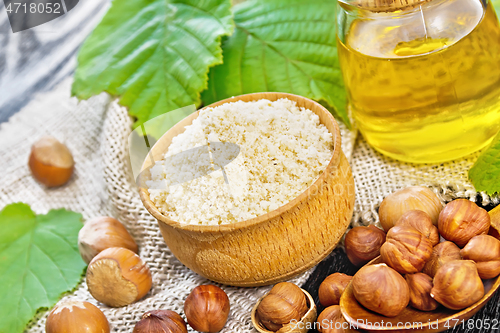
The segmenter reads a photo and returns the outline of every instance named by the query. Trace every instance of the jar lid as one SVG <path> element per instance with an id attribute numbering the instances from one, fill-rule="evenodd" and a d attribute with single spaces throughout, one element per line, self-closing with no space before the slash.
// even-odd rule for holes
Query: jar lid
<path id="1" fill-rule="evenodd" d="M 349 3 L 356 6 L 362 8 L 375 12 L 391 12 L 399 10 L 406 10 L 414 8 L 430 0 L 355 0 Z"/>

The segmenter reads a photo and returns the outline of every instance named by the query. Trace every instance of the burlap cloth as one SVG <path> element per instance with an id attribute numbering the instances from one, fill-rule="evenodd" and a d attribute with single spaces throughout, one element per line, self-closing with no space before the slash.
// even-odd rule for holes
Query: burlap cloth
<path id="1" fill-rule="evenodd" d="M 130 172 L 127 149 L 127 139 L 132 123 L 125 110 L 103 94 L 82 102 L 70 97 L 71 80 L 69 79 L 59 85 L 54 91 L 38 96 L 23 109 L 0 127 L 0 167 L 3 175 L 0 179 L 0 208 L 12 202 L 26 202 L 38 213 L 45 213 L 50 209 L 63 207 L 81 213 L 85 219 L 101 215 L 110 215 L 116 217 L 128 228 L 140 247 L 140 255 L 150 267 L 153 277 L 153 289 L 143 300 L 122 308 L 110 308 L 95 301 L 89 294 L 84 279 L 75 290 L 63 298 L 89 301 L 98 305 L 106 315 L 114 332 L 132 332 L 133 327 L 143 313 L 153 309 L 171 309 L 183 315 L 183 301 L 195 286 L 209 282 L 183 266 L 171 253 L 162 238 L 156 222 L 143 207 Z M 454 162 L 435 165 L 415 165 L 400 163 L 382 156 L 369 147 L 361 137 L 341 126 L 344 153 L 350 161 L 356 184 L 356 200 L 353 224 L 378 223 L 376 209 L 384 197 L 395 190 L 410 185 L 429 185 L 445 202 L 459 196 L 478 201 L 483 204 L 498 203 L 498 198 L 493 199 L 485 195 L 477 195 L 473 187 L 467 180 L 467 171 L 477 158 L 476 154 Z M 66 143 L 73 153 L 76 164 L 75 174 L 68 185 L 56 189 L 45 189 L 32 179 L 27 164 L 31 144 L 42 136 L 48 134 L 53 135 Z M 231 313 L 227 324 L 222 332 L 256 332 L 251 326 L 250 313 L 253 304 L 271 287 L 245 288 L 221 286 L 229 296 L 231 304 Z M 46 312 L 41 312 L 28 328 L 27 332 L 44 332 Z M 312 269 L 291 281 L 299 285 L 304 284 Z"/>

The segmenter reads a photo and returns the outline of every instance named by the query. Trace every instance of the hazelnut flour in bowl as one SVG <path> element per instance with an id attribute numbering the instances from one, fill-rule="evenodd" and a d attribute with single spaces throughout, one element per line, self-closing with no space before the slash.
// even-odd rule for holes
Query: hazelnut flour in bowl
<path id="1" fill-rule="evenodd" d="M 239 101 L 201 110 L 198 117 L 180 134 L 173 138 L 164 159 L 157 161 L 150 171 L 152 180 L 147 182 L 151 199 L 160 212 L 179 223 L 209 225 L 227 224 L 247 220 L 270 212 L 284 205 L 304 191 L 318 178 L 332 158 L 334 147 L 333 136 L 324 125 L 320 123 L 318 115 L 310 110 L 296 106 L 296 102 L 283 98 L 272 102 L 265 99 L 247 102 Z M 214 154 L 235 159 L 222 168 L 213 157 Z M 222 145 L 222 152 L 210 148 L 217 142 L 229 142 L 236 145 L 226 148 Z M 184 153 L 181 157 L 178 153 L 190 151 L 194 154 Z"/>
<path id="2" fill-rule="evenodd" d="M 160 138 L 152 148 L 142 167 L 139 189 L 141 200 L 149 212 L 157 219 L 163 237 L 170 250 L 182 263 L 195 272 L 213 281 L 236 286 L 254 286 L 271 284 L 288 279 L 314 266 L 332 251 L 348 227 L 354 208 L 354 183 L 350 167 L 341 149 L 341 139 L 338 125 L 330 112 L 318 103 L 300 96 L 283 93 L 255 93 L 235 97 L 212 104 L 192 114 L 178 123 Z"/>

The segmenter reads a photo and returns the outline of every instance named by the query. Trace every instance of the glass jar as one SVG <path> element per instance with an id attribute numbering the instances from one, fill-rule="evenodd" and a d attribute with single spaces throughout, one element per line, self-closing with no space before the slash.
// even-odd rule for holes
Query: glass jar
<path id="1" fill-rule="evenodd" d="M 500 129 L 500 27 L 492 4 L 486 0 L 450 0 L 410 1 L 406 7 L 391 8 L 390 1 L 382 1 L 385 7 L 379 6 L 371 0 L 339 0 L 338 25 L 337 37 L 340 63 L 348 94 L 350 108 L 360 131 L 370 145 L 383 154 L 402 161 L 421 163 L 432 163 L 441 162 L 465 156 L 486 146 Z"/>

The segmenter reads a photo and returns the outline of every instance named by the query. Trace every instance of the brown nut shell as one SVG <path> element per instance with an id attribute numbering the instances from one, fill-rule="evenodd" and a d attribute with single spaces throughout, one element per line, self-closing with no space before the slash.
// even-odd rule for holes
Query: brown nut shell
<path id="1" fill-rule="evenodd" d="M 105 333 L 109 333 L 110 331 L 108 320 L 100 309 L 91 303 L 82 301 L 68 301 L 57 304 L 49 314 L 46 321 L 45 330 L 46 333 L 87 333 L 92 332 Z"/>
<path id="2" fill-rule="evenodd" d="M 214 285 L 200 285 L 192 290 L 186 299 L 184 305 L 184 311 L 188 324 L 195 330 L 202 332 L 207 332 L 214 333 L 220 331 L 225 325 L 227 321 L 230 309 L 230 303 L 227 294 L 220 288 Z"/>
<path id="3" fill-rule="evenodd" d="M 321 312 L 317 319 L 318 327 L 318 331 L 321 333 L 350 333 L 357 332 L 357 330 L 353 329 L 351 324 L 346 321 L 341 312 L 341 309 L 339 305 L 334 305 L 326 308 Z"/>
<path id="4" fill-rule="evenodd" d="M 465 199 L 457 199 L 447 204 L 440 214 L 438 222 L 438 228 L 441 235 L 445 239 L 453 242 L 460 247 L 465 246 L 470 239 L 477 235 L 488 233 L 490 226 L 490 216 L 486 210 L 478 206 L 472 201 Z"/>
<path id="5" fill-rule="evenodd" d="M 85 222 L 84 226 L 80 230 L 78 236 L 78 246 L 83 260 L 88 264 L 95 256 L 106 248 L 115 247 L 121 247 L 126 248 L 138 254 L 138 248 L 136 243 L 123 224 L 114 218 L 106 216 L 99 216 L 91 219 Z"/>
<path id="6" fill-rule="evenodd" d="M 367 308 L 373 311 L 388 317 L 395 317 L 405 309 L 409 302 L 410 294 L 408 285 L 405 280 L 398 272 L 384 264 L 377 264 L 364 266 L 355 274 L 352 281 L 353 293 L 357 301 Z"/>
<path id="7" fill-rule="evenodd" d="M 353 228 L 346 234 L 345 241 L 345 248 L 348 258 L 353 265 L 360 267 L 380 255 L 380 247 L 385 241 L 386 235 L 382 230 L 372 225 L 367 227 L 363 226 Z"/>
<path id="8" fill-rule="evenodd" d="M 154 333 L 158 332 L 171 333 L 187 333 L 187 326 L 185 322 L 180 315 L 173 311 L 169 310 L 152 310 L 144 313 L 140 321 L 136 323 L 132 333 Z"/>
<path id="9" fill-rule="evenodd" d="M 380 251 L 382 260 L 395 270 L 403 274 L 420 272 L 423 268 L 426 262 L 430 258 L 432 251 L 432 244 L 425 236 L 416 229 L 407 225 L 398 225 L 389 230 L 386 241 L 382 246 Z"/>
<path id="10" fill-rule="evenodd" d="M 333 273 L 326 278 L 320 285 L 318 292 L 319 300 L 322 305 L 326 307 L 333 305 L 338 305 L 340 301 L 340 297 L 349 283 L 353 277 L 342 273 Z"/>
<path id="11" fill-rule="evenodd" d="M 484 286 L 478 274 L 476 266 L 474 262 L 469 260 L 458 260 L 446 263 L 438 270 L 433 280 L 434 287 L 431 290 L 431 297 L 446 307 L 453 310 L 460 310 L 472 305 L 481 299 L 484 295 Z"/>
<path id="12" fill-rule="evenodd" d="M 434 225 L 437 225 L 438 217 L 442 208 L 442 204 L 438 197 L 428 188 L 420 186 L 412 186 L 397 191 L 387 196 L 382 202 L 378 210 L 380 222 L 386 232 L 391 228 L 404 213 L 410 210 L 421 210 L 427 213 L 431 218 Z"/>
<path id="13" fill-rule="evenodd" d="M 437 227 L 433 224 L 431 219 L 429 215 L 425 212 L 420 210 L 411 210 L 404 213 L 401 217 L 394 225 L 409 225 L 413 227 L 427 237 L 433 246 L 439 243 L 440 237 Z"/>
<path id="14" fill-rule="evenodd" d="M 127 249 L 114 247 L 104 250 L 94 257 L 87 268 L 86 279 L 89 291 L 95 299 L 111 307 L 121 307 L 132 303 L 144 297 L 149 291 L 152 285 L 152 279 L 150 271 L 148 267 L 137 254 Z"/>
<path id="15" fill-rule="evenodd" d="M 68 182 L 72 175 L 74 170 L 74 162 L 72 154 L 67 147 L 52 136 L 45 136 L 33 144 L 29 160 L 29 167 L 34 178 L 41 183 L 48 187 L 55 187 L 63 185 Z"/>
<path id="16" fill-rule="evenodd" d="M 431 256 L 428 261 L 424 264 L 423 272 L 431 277 L 434 277 L 437 271 L 441 266 L 450 261 L 457 260 L 461 260 L 460 248 L 454 243 L 449 241 L 445 241 L 434 246 Z"/>
<path id="17" fill-rule="evenodd" d="M 414 274 L 407 274 L 405 278 L 408 284 L 410 292 L 410 305 L 415 308 L 422 311 L 432 311 L 436 309 L 440 304 L 429 295 L 433 286 L 433 281 L 431 277 L 423 273 L 416 273 Z"/>
<path id="18" fill-rule="evenodd" d="M 257 314 L 260 321 L 266 328 L 272 331 L 277 331 L 293 320 L 300 321 L 300 320 L 308 310 L 306 297 L 300 288 L 294 284 L 289 282 L 282 282 L 275 285 L 267 295 L 261 301 L 257 309 Z"/>
<path id="19" fill-rule="evenodd" d="M 460 252 L 461 256 L 465 259 L 473 260 L 476 264 L 479 276 L 483 279 L 490 279 L 500 275 L 500 241 L 492 236 L 488 235 L 479 235 L 473 237 Z"/>

